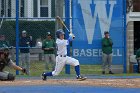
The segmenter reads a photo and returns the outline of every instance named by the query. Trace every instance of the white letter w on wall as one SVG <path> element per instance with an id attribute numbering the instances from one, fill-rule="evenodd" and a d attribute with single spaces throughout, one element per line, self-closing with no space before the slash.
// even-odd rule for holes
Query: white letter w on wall
<path id="1" fill-rule="evenodd" d="M 78 0 L 78 2 L 80 5 L 82 10 L 83 18 L 85 26 L 86 33 L 88 41 L 88 44 L 92 44 L 94 34 L 96 22 L 97 21 L 97 17 L 98 17 L 101 31 L 102 36 L 103 38 L 104 32 L 105 31 L 109 31 L 112 17 L 114 5 L 116 4 L 116 0 L 110 0 L 108 5 L 110 5 L 110 9 L 107 11 L 109 11 L 109 15 L 107 15 L 106 4 L 107 6 L 107 0 L 82 0 Z M 91 9 L 90 5 L 92 4 L 93 3 L 95 4 L 95 11 Z M 92 11 L 94 11 L 93 17 L 92 15 Z M 93 2 L 91 1 L 95 1 Z"/>

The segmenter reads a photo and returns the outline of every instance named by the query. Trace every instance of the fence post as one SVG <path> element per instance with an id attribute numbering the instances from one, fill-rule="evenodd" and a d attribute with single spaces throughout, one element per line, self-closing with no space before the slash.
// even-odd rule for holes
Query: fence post
<path id="1" fill-rule="evenodd" d="M 66 25 L 68 28 L 69 30 L 70 28 L 70 0 L 65 0 L 65 19 L 66 17 L 65 21 Z M 65 69 L 65 73 L 68 74 L 70 74 L 70 65 L 66 65 Z M 67 46 L 67 53 L 69 57 L 70 55 L 70 46 L 71 45 Z M 67 31 L 65 31 L 66 34 L 65 35 L 67 39 L 69 36 L 69 32 Z"/>
<path id="2" fill-rule="evenodd" d="M 126 53 L 127 47 L 127 45 L 126 40 L 127 42 L 126 37 L 126 26 L 127 28 L 126 24 L 127 26 L 126 21 L 126 0 L 123 0 L 123 5 L 124 9 L 123 10 L 124 14 L 123 12 L 124 16 L 123 14 L 124 18 L 124 66 L 123 64 L 124 71 L 122 72 L 127 73 L 127 53 L 126 55 L 127 51 Z"/>
<path id="3" fill-rule="evenodd" d="M 16 0 L 16 65 L 19 65 L 19 19 L 18 21 L 19 17 L 19 0 Z M 17 69 L 16 71 L 16 75 L 19 75 L 19 71 Z"/>

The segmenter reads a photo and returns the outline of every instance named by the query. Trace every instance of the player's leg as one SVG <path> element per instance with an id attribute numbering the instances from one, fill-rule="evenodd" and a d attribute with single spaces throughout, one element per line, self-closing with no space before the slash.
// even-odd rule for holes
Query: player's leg
<path id="1" fill-rule="evenodd" d="M 105 74 L 105 71 L 107 63 L 107 54 L 103 53 L 102 54 L 102 71 L 103 69 L 102 74 Z"/>
<path id="2" fill-rule="evenodd" d="M 4 71 L 5 72 L 0 72 L 0 80 L 3 81 L 14 81 L 15 80 L 15 76 L 12 74 L 8 72 Z"/>
<path id="3" fill-rule="evenodd" d="M 75 67 L 75 71 L 77 76 L 80 76 L 80 70 L 79 61 L 73 58 L 69 57 L 67 57 L 66 64 L 67 64 L 71 65 Z"/>
<path id="4" fill-rule="evenodd" d="M 21 53 L 20 56 L 20 65 L 22 68 L 26 68 L 25 63 L 25 53 Z M 21 74 L 22 75 L 23 75 L 22 71 Z"/>
<path id="5" fill-rule="evenodd" d="M 66 60 L 66 64 L 67 64 L 71 65 L 75 67 L 75 70 L 77 77 L 78 80 L 85 80 L 87 78 L 82 76 L 81 76 L 80 72 L 80 68 L 79 61 L 78 60 L 71 57 L 67 57 L 69 56 L 65 57 L 68 58 Z"/>
<path id="6" fill-rule="evenodd" d="M 55 62 L 56 64 L 55 60 L 56 62 L 55 55 L 54 54 L 50 54 L 50 58 L 52 58 L 50 60 L 52 68 L 53 71 L 55 68 Z"/>
<path id="7" fill-rule="evenodd" d="M 48 62 L 50 62 L 50 58 L 49 54 L 45 54 L 44 56 L 45 64 L 45 69 L 48 70 L 49 70 L 49 66 Z"/>
<path id="8" fill-rule="evenodd" d="M 0 72 L 0 80 L 4 80 L 8 79 L 8 73 L 2 72 Z"/>
<path id="9" fill-rule="evenodd" d="M 30 75 L 30 53 L 25 53 L 25 59 L 26 63 L 25 61 L 26 64 L 27 74 Z"/>
<path id="10" fill-rule="evenodd" d="M 51 72 L 45 73 L 43 71 L 42 78 L 44 80 L 48 79 L 47 78 L 47 76 L 54 76 L 59 75 L 59 74 L 62 70 L 65 64 L 66 58 L 64 58 L 57 56 L 56 59 L 56 63 L 55 70 Z"/>
<path id="11" fill-rule="evenodd" d="M 54 54 L 50 54 L 51 59 L 50 63 L 51 61 L 52 70 L 56 69 L 55 68 L 55 64 L 56 62 L 55 55 Z"/>
<path id="12" fill-rule="evenodd" d="M 108 57 L 108 64 L 109 74 L 115 74 L 113 73 L 112 72 L 112 54 L 109 54 Z"/>
<path id="13" fill-rule="evenodd" d="M 22 52 L 20 56 L 22 57 L 20 57 L 21 63 L 21 67 L 24 68 L 25 68 L 25 54 L 23 53 Z"/>

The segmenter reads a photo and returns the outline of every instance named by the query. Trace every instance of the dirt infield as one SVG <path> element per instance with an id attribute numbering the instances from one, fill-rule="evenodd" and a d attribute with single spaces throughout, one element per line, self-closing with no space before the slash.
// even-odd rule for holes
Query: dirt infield
<path id="1" fill-rule="evenodd" d="M 10 81 L 0 81 L 0 86 L 18 86 L 25 85 L 23 86 L 30 85 L 77 85 L 92 86 L 106 86 L 115 87 L 119 87 L 134 88 L 140 88 L 140 79 L 88 79 L 84 81 L 78 81 L 74 79 L 48 79 L 47 81 L 37 80 L 33 79 L 35 80 L 29 79 L 18 79 L 20 80 L 16 80 L 12 82 Z"/>

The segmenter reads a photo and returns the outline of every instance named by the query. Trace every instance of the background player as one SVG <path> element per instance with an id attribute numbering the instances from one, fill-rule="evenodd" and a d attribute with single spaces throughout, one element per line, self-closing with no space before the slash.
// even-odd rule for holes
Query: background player
<path id="1" fill-rule="evenodd" d="M 102 39 L 102 53 L 103 51 L 102 55 L 103 67 L 102 75 L 103 74 L 105 74 L 106 66 L 108 66 L 109 74 L 114 74 L 112 71 L 112 64 L 111 66 L 112 62 L 112 54 L 113 56 L 112 51 L 113 41 L 112 40 L 109 36 L 109 32 L 107 31 L 105 31 L 104 34 L 105 37 Z"/>
<path id="2" fill-rule="evenodd" d="M 78 81 L 79 80 L 84 80 L 87 78 L 80 75 L 80 70 L 79 61 L 75 59 L 68 56 L 67 55 L 67 45 L 69 45 L 69 42 L 73 40 L 74 35 L 70 35 L 67 41 L 66 39 L 65 41 L 64 37 L 64 33 L 62 29 L 58 29 L 60 30 L 57 30 L 56 34 L 57 38 L 56 42 L 57 48 L 57 52 L 56 63 L 55 70 L 51 72 L 47 73 L 43 73 L 42 75 L 42 79 L 45 80 L 47 79 L 47 76 L 54 76 L 59 75 L 59 74 L 62 70 L 66 63 L 67 64 L 74 66 L 75 68 L 76 73 Z"/>
<path id="3" fill-rule="evenodd" d="M 18 66 L 9 58 L 8 59 L 9 54 L 9 50 L 5 48 L 1 48 L 3 49 L 0 49 L 0 80 L 5 81 L 11 81 L 15 80 L 15 76 L 12 74 L 6 71 L 3 71 L 6 66 L 8 66 L 15 69 L 15 70 L 19 70 L 23 72 L 24 73 L 28 73 L 25 71 L 27 70 Z"/>
<path id="4" fill-rule="evenodd" d="M 20 48 L 21 62 L 21 67 L 26 68 L 28 72 L 27 74 L 30 75 L 30 51 L 29 47 L 32 47 L 32 36 L 28 37 L 30 36 L 27 36 L 27 33 L 24 29 L 22 32 L 22 36 L 19 41 L 19 44 L 21 48 Z"/>
<path id="5" fill-rule="evenodd" d="M 56 61 L 55 63 L 56 59 L 55 61 L 55 42 L 52 38 L 52 36 L 50 32 L 48 32 L 46 38 L 47 39 L 44 39 L 42 44 L 42 48 L 44 51 L 44 59 L 46 63 L 45 68 L 46 66 L 46 70 L 49 70 L 49 62 L 51 64 L 53 71 L 54 69 Z"/>

